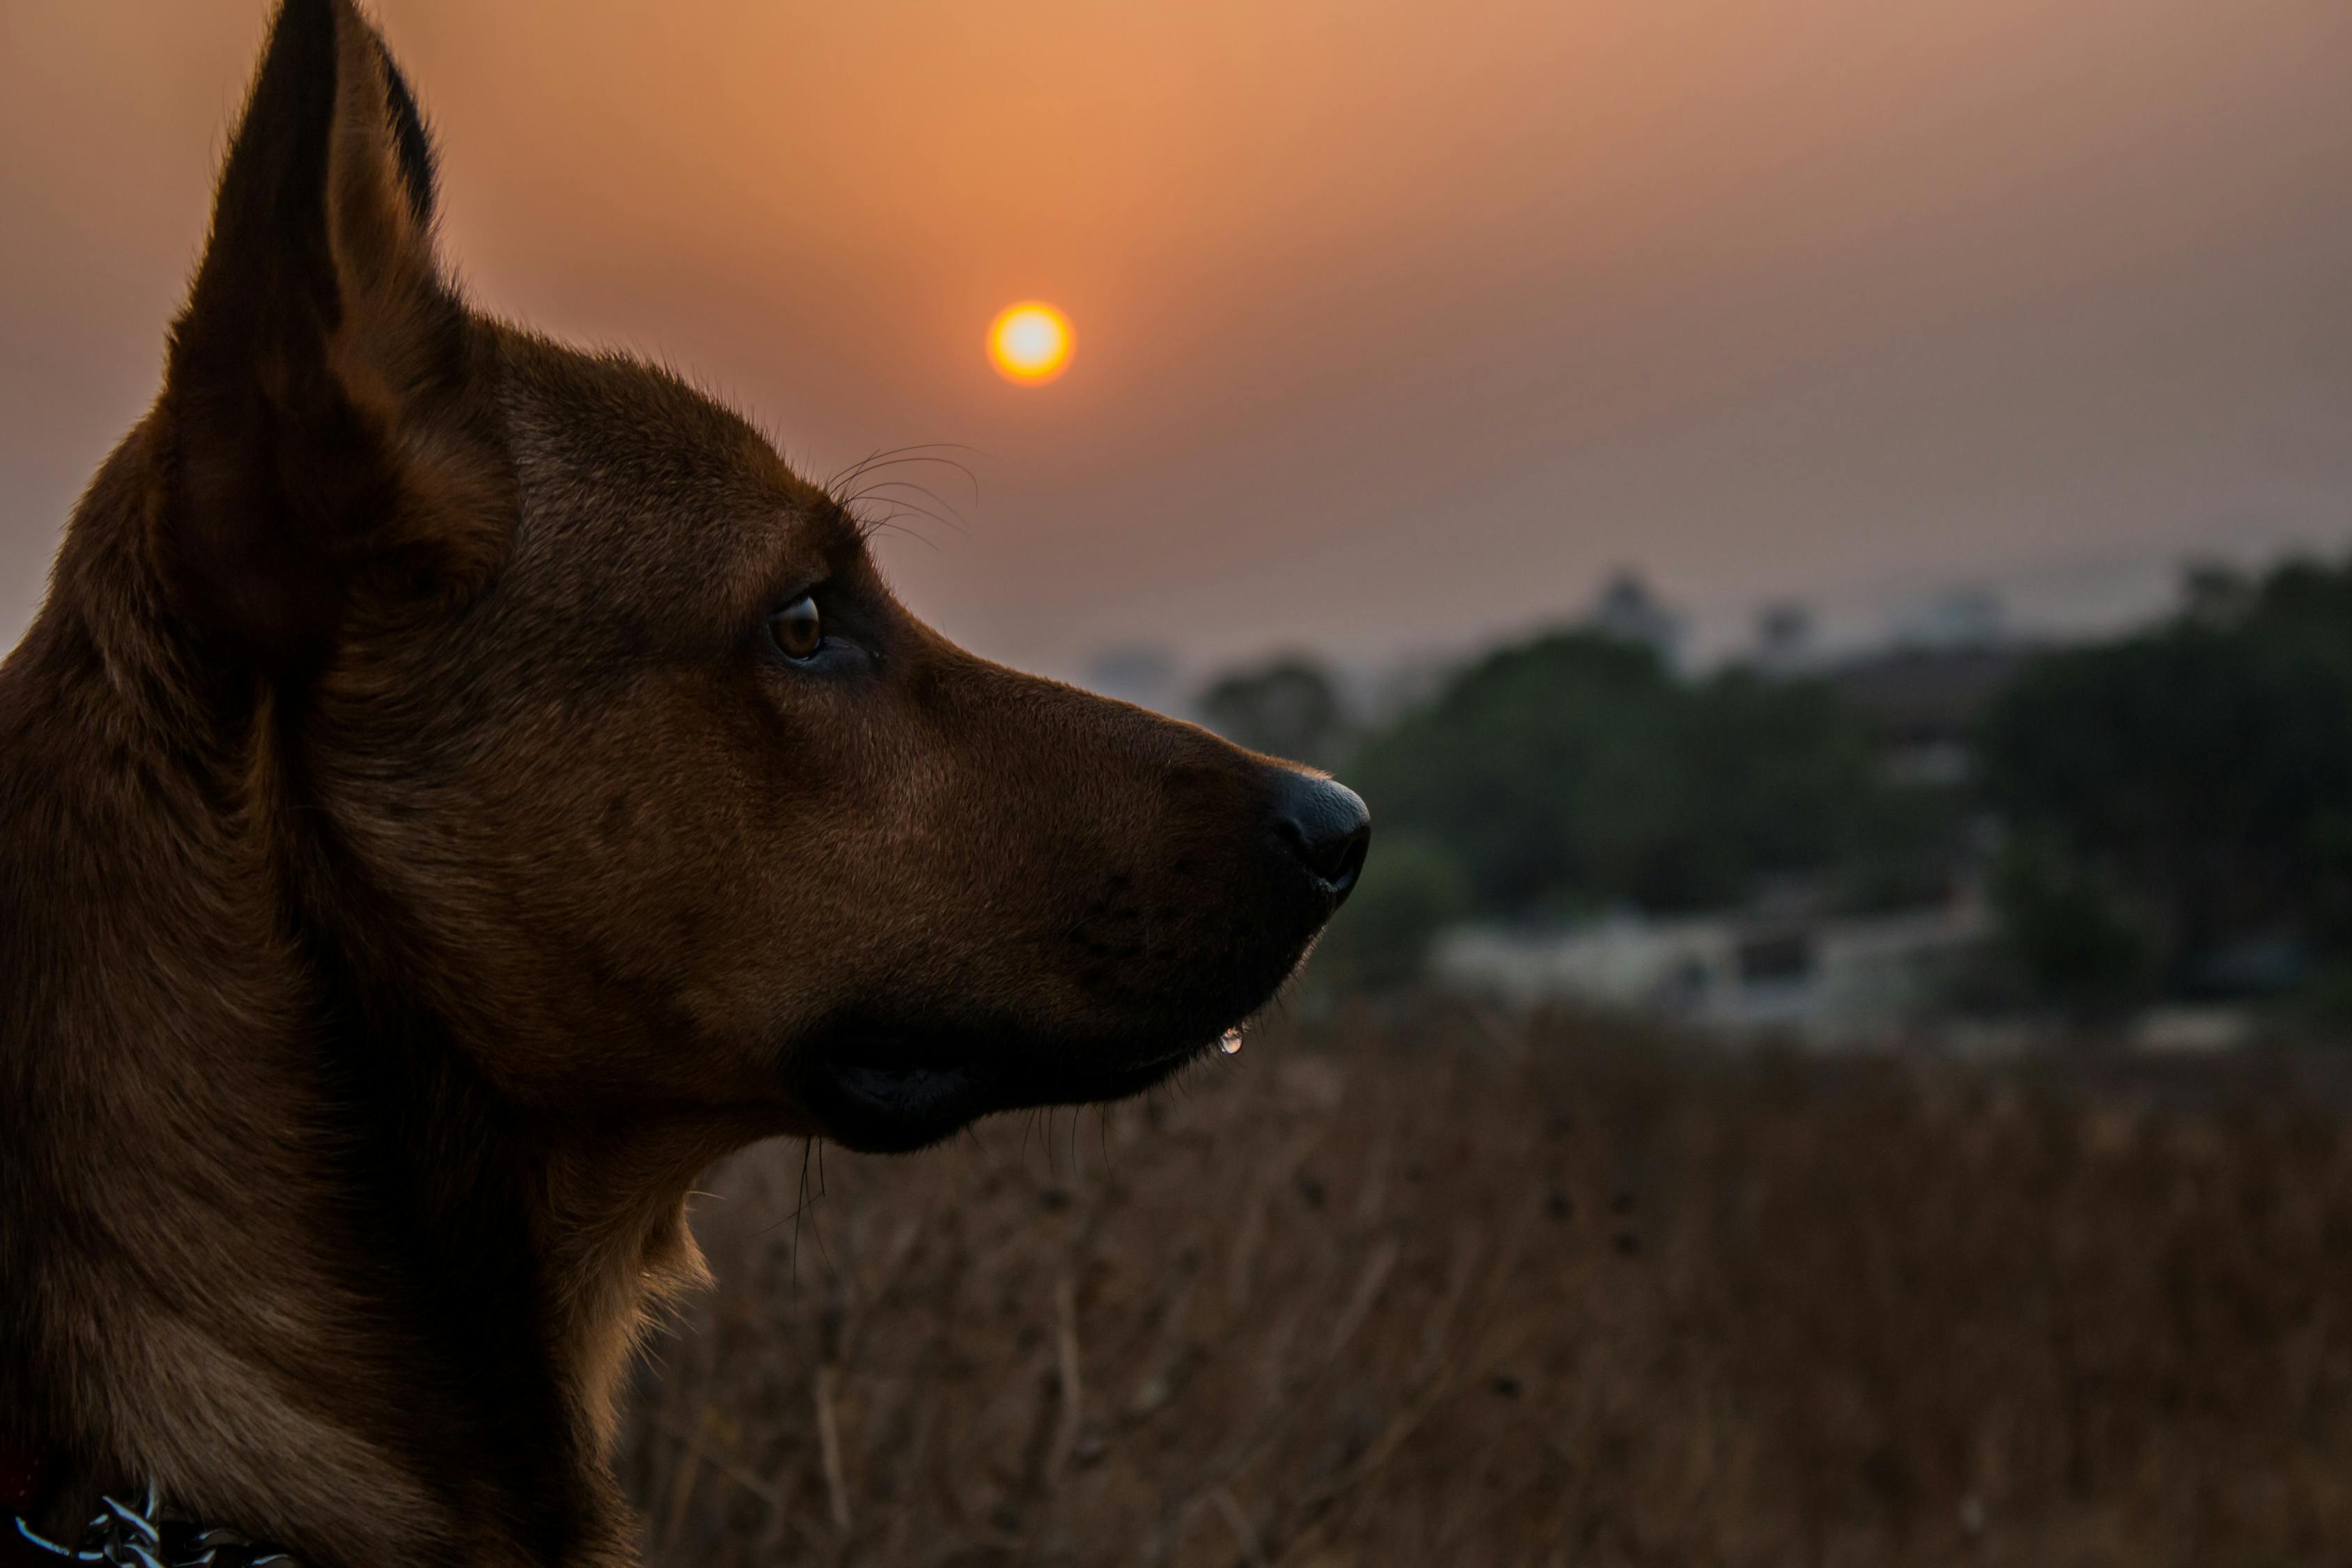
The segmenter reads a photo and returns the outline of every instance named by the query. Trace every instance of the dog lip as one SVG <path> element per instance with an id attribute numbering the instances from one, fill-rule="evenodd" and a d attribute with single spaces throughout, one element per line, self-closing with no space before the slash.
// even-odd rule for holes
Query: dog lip
<path id="1" fill-rule="evenodd" d="M 881 1104 L 900 1098 L 953 1092 L 969 1085 L 976 1076 L 971 1070 L 957 1068 L 893 1067 L 842 1063 L 834 1068 L 845 1085 L 863 1098 Z"/>
<path id="2" fill-rule="evenodd" d="M 835 1059 L 829 1052 L 798 1074 L 804 1097 L 825 1133 L 835 1142 L 862 1152 L 890 1152 L 911 1151 L 942 1140 L 972 1119 L 983 1099 L 970 1069 L 911 1066 L 876 1066 Z"/>
<path id="3" fill-rule="evenodd" d="M 905 1152 L 935 1143 L 993 1112 L 1048 1105 L 1095 1103 L 1120 1100 L 1149 1089 L 1212 1049 L 1216 1033 L 1169 1048 L 1130 1055 L 1096 1048 L 1051 1051 L 1009 1049 L 992 1029 L 950 1044 L 950 1036 L 919 1042 L 900 1032 L 876 1037 L 845 1032 L 796 1056 L 792 1074 L 825 1135 L 844 1146 L 867 1152 Z"/>

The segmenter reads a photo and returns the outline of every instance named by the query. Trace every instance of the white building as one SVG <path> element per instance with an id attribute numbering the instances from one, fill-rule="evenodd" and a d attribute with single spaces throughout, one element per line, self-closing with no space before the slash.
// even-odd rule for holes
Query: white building
<path id="1" fill-rule="evenodd" d="M 1863 919 L 1804 921 L 1747 915 L 1656 921 L 1624 914 L 1559 932 L 1479 925 L 1458 928 L 1441 939 L 1433 956 L 1433 972 L 1443 983 L 1522 1007 L 1554 1003 L 1654 1014 L 1733 1034 L 1786 1033 L 1823 1047 L 1854 1047 L 1891 1038 L 1932 1009 L 1991 932 L 1982 903 L 1968 899 L 1939 908 Z"/>

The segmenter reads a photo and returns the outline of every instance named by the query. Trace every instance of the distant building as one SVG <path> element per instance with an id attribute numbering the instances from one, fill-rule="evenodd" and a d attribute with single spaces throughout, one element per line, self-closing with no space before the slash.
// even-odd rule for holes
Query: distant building
<path id="1" fill-rule="evenodd" d="M 1670 667 L 1677 662 L 1685 630 L 1683 620 L 1662 603 L 1636 572 L 1622 569 L 1608 580 L 1584 620 L 1586 628 L 1650 647 Z"/>
<path id="2" fill-rule="evenodd" d="M 1999 595 L 1987 587 L 1966 586 L 1946 590 L 1926 604 L 1896 618 L 1892 629 L 1892 640 L 1899 647 L 1939 650 L 1982 649 L 2002 646 L 2008 639 L 2006 605 Z"/>
<path id="3" fill-rule="evenodd" d="M 1343 682 L 1349 700 L 1367 724 L 1376 728 L 1391 724 L 1408 712 L 1431 703 L 1461 670 L 1464 661 L 1459 655 L 1416 655 L 1371 670 L 1343 674 Z"/>
<path id="4" fill-rule="evenodd" d="M 1166 649 L 1151 647 L 1133 647 L 1107 650 L 1089 662 L 1082 684 L 1089 690 L 1159 711 L 1175 713 L 1183 707 L 1181 667 Z"/>
<path id="5" fill-rule="evenodd" d="M 1758 613 L 1752 664 L 1765 673 L 1782 676 L 1798 674 L 1812 667 L 1818 659 L 1815 619 L 1811 607 L 1801 603 L 1786 601 L 1768 605 Z"/>
<path id="6" fill-rule="evenodd" d="M 1991 936 L 1990 920 L 1979 901 L 1965 898 L 1942 907 L 1859 919 L 1794 918 L 1763 911 L 1664 921 L 1627 913 L 1560 932 L 1478 925 L 1457 928 L 1441 939 L 1432 958 L 1433 973 L 1444 984 L 1520 1007 L 1563 1002 L 1654 1016 L 1738 1035 L 1781 1033 L 1823 1048 L 1851 1047 L 1894 1039 L 1939 1013 Z"/>

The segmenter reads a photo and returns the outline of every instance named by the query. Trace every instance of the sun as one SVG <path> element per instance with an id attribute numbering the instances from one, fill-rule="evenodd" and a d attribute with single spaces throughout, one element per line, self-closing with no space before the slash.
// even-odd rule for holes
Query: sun
<path id="1" fill-rule="evenodd" d="M 1013 383 L 1033 385 L 1053 381 L 1066 368 L 1074 340 L 1068 319 L 1055 306 L 1036 300 L 1010 305 L 997 315 L 988 330 L 986 343 L 988 357 L 998 373 Z"/>

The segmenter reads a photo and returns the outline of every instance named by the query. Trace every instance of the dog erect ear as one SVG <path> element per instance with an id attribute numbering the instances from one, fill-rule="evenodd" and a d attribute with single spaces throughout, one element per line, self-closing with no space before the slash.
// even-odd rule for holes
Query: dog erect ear
<path id="1" fill-rule="evenodd" d="M 378 37 L 348 0 L 284 0 L 221 178 L 208 246 L 170 347 L 165 392 L 172 438 L 169 495 L 159 519 L 158 554 L 182 612 L 257 663 L 299 668 L 324 660 L 354 608 L 460 597 L 485 580 L 502 552 L 513 515 L 512 487 L 485 336 L 442 278 L 433 247 L 434 178 L 430 144 L 410 93 Z"/>

